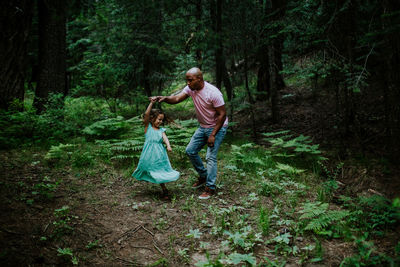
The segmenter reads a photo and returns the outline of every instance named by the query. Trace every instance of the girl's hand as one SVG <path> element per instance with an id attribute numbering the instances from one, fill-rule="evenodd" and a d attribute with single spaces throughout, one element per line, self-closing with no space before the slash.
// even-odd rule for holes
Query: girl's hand
<path id="1" fill-rule="evenodd" d="M 167 149 L 168 152 L 172 152 L 172 150 L 171 146 L 168 146 Z"/>
<path id="2" fill-rule="evenodd" d="M 150 102 L 154 104 L 154 103 L 158 101 L 158 97 L 156 96 L 152 96 L 154 97 L 149 97 Z"/>

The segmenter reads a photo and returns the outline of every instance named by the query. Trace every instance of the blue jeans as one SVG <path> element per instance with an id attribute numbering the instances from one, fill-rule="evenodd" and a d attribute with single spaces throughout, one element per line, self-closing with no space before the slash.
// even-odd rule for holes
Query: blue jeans
<path id="1" fill-rule="evenodd" d="M 201 178 L 206 178 L 206 186 L 211 189 L 215 189 L 215 185 L 217 174 L 217 153 L 227 131 L 227 127 L 222 127 L 218 132 L 215 138 L 214 147 L 207 147 L 206 161 L 207 169 L 204 166 L 203 162 L 198 154 L 199 152 L 207 143 L 208 138 L 212 132 L 214 128 L 207 128 L 199 127 L 195 132 L 186 148 L 186 153 L 189 157 L 192 164 L 198 173 Z"/>

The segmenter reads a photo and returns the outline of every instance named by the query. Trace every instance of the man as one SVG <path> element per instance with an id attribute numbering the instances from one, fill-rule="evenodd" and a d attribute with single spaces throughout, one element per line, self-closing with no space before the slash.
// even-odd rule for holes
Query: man
<path id="1" fill-rule="evenodd" d="M 191 68 L 186 74 L 187 86 L 178 95 L 170 96 L 158 96 L 152 97 L 161 102 L 165 102 L 169 104 L 176 104 L 181 102 L 191 96 L 195 107 L 196 113 L 200 126 L 193 135 L 186 149 L 186 153 L 189 157 L 191 162 L 199 175 L 198 181 L 191 187 L 200 189 L 205 183 L 205 191 L 198 197 L 201 199 L 209 199 L 215 192 L 215 185 L 217 173 L 217 153 L 220 146 L 227 131 L 228 121 L 226 113 L 225 105 L 222 94 L 216 87 L 203 80 L 202 71 L 198 68 Z M 204 166 L 203 162 L 198 154 L 205 144 L 208 145 L 206 157 L 207 169 Z"/>

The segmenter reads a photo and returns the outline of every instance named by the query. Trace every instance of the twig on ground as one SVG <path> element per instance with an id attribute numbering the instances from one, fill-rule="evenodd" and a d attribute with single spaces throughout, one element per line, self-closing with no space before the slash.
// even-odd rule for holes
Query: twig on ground
<path id="1" fill-rule="evenodd" d="M 156 249 L 157 249 L 160 254 L 164 255 L 164 254 L 157 246 L 153 238 L 153 244 Z"/>
<path id="2" fill-rule="evenodd" d="M 0 232 L 1 231 L 11 234 L 20 235 L 25 235 L 22 233 L 20 233 L 9 230 L 4 228 L 0 228 Z"/>
<path id="3" fill-rule="evenodd" d="M 152 249 L 147 247 L 141 246 L 130 246 L 133 248 L 138 248 L 147 249 L 151 251 L 152 251 Z"/>
<path id="4" fill-rule="evenodd" d="M 144 227 L 145 226 L 140 225 L 142 228 L 153 236 L 154 236 L 154 233 L 153 233 L 149 230 Z"/>
<path id="5" fill-rule="evenodd" d="M 135 262 L 128 260 L 118 257 L 116 257 L 117 260 L 127 263 L 132 264 L 134 266 L 140 266 L 135 263 Z"/>
<path id="6" fill-rule="evenodd" d="M 143 226 L 140 225 L 136 226 L 136 227 L 125 232 L 118 237 L 118 239 L 117 243 L 120 244 L 124 236 L 131 234 L 133 234 L 139 230 L 139 229 Z"/>

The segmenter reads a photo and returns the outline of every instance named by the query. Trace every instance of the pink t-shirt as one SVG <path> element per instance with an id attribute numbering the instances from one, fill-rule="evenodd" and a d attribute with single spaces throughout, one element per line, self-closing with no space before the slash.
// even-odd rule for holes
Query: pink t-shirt
<path id="1" fill-rule="evenodd" d="M 201 127 L 207 128 L 211 128 L 215 127 L 217 120 L 217 116 L 215 108 L 225 105 L 222 94 L 216 87 L 212 85 L 207 82 L 204 82 L 204 88 L 198 91 L 194 90 L 191 90 L 187 85 L 183 90 L 184 93 L 192 97 L 193 102 L 195 107 L 197 118 L 199 122 Z M 223 125 L 224 127 L 228 126 L 228 118 L 227 116 Z"/>

